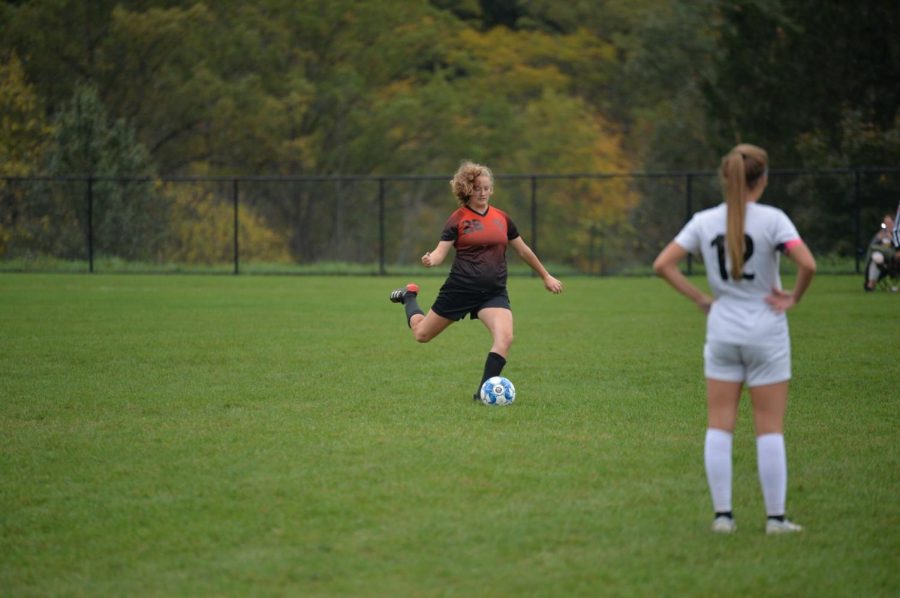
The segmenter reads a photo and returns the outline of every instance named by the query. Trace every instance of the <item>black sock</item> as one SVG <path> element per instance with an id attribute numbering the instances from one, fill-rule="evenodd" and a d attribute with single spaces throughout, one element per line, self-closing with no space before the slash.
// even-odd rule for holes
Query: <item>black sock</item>
<path id="1" fill-rule="evenodd" d="M 768 516 L 768 519 L 776 520 L 782 522 L 784 522 L 785 518 L 784 514 L 780 515 L 776 515 L 774 516 L 772 515 Z"/>
<path id="2" fill-rule="evenodd" d="M 418 314 L 424 315 L 424 313 L 420 308 L 417 302 L 417 294 L 407 292 L 403 302 L 406 314 L 408 326 L 411 326 L 410 321 L 413 315 Z"/>
<path id="3" fill-rule="evenodd" d="M 499 376 L 506 363 L 506 359 L 502 356 L 493 352 L 489 352 L 485 363 L 483 375 L 478 391 L 480 394 L 480 389 L 484 382 L 490 378 L 495 376 Z"/>
<path id="4" fill-rule="evenodd" d="M 726 517 L 730 519 L 733 519 L 733 515 L 732 511 L 728 511 L 726 512 L 715 512 L 714 518 L 722 517 Z"/>

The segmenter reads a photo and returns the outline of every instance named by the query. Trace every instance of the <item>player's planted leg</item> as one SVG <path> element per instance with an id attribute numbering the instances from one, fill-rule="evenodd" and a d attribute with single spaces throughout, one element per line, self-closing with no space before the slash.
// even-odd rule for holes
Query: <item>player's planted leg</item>
<path id="1" fill-rule="evenodd" d="M 794 523 L 782 516 L 778 517 L 768 517 L 766 525 L 766 534 L 785 534 L 801 532 L 803 531 L 802 526 Z"/>
<path id="2" fill-rule="evenodd" d="M 480 392 L 483 383 L 492 377 L 500 375 L 506 363 L 506 359 L 500 354 L 493 352 L 489 352 L 485 364 L 482 378 L 477 391 L 473 396 L 473 400 L 478 401 L 480 400 Z"/>

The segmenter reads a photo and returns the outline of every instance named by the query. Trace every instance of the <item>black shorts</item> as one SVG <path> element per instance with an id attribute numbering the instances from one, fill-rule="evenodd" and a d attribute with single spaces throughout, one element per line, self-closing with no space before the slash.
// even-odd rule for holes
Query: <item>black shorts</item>
<path id="1" fill-rule="evenodd" d="M 488 291 L 461 287 L 448 281 L 441 288 L 436 299 L 431 308 L 439 316 L 455 321 L 461 320 L 468 314 L 471 319 L 477 319 L 478 310 L 489 307 L 497 307 L 511 309 L 508 294 L 506 288 L 494 289 Z"/>

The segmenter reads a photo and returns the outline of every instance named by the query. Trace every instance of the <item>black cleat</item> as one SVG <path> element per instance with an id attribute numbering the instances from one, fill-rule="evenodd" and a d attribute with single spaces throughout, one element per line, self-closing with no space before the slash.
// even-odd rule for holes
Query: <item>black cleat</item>
<path id="1" fill-rule="evenodd" d="M 393 290 L 390 294 L 390 301 L 396 303 L 405 303 L 405 299 L 407 295 L 416 296 L 419 291 L 419 287 L 414 283 L 408 283 L 405 288 L 400 288 Z"/>

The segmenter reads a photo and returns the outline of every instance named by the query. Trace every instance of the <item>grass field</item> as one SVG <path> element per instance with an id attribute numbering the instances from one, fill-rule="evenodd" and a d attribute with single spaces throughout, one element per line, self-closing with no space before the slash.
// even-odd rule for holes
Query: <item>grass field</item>
<path id="1" fill-rule="evenodd" d="M 796 537 L 766 537 L 753 434 L 745 400 L 735 440 L 735 512 L 740 530 L 732 537 L 714 536 L 701 456 L 705 423 L 701 314 L 656 278 L 567 278 L 565 294 L 552 297 L 533 277 L 510 280 L 517 336 L 505 373 L 519 389 L 515 406 L 493 409 L 470 402 L 490 340 L 480 323 L 464 321 L 425 346 L 411 340 L 400 308 L 385 299 L 398 278 L 332 277 L 4 274 L 0 284 L 0 595 L 21 595 L 698 596 L 897 596 L 900 590 L 900 385 L 897 348 L 900 294 L 863 294 L 859 277 L 820 276 L 791 318 L 795 371 L 787 422 L 790 515 L 807 529 Z M 423 279 L 422 304 L 430 305 L 441 279 Z"/>

